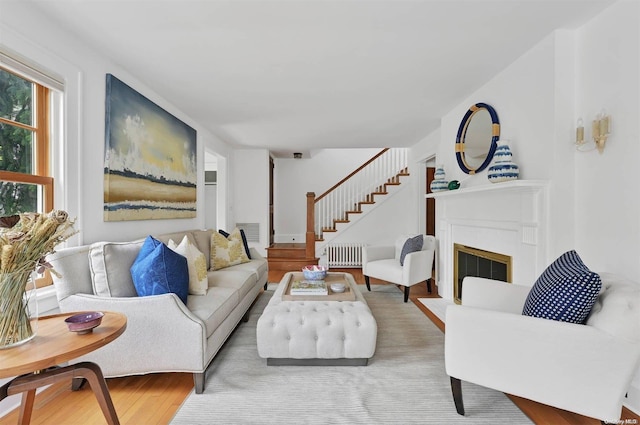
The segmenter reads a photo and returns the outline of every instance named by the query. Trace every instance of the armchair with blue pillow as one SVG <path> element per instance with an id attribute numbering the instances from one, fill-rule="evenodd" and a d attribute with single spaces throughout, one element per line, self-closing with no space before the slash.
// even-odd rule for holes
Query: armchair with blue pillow
<path id="1" fill-rule="evenodd" d="M 445 355 L 446 371 L 450 378 L 455 407 L 460 415 L 465 415 L 462 394 L 462 381 L 469 382 L 604 421 L 615 423 L 620 419 L 623 400 L 631 382 L 640 365 L 640 284 L 611 273 L 595 273 L 588 269 L 574 250 L 563 254 L 546 269 L 532 287 L 476 277 L 464 277 L 462 305 L 451 305 L 446 310 Z"/>
<path id="2" fill-rule="evenodd" d="M 370 277 L 379 279 L 399 285 L 404 286 L 404 302 L 408 301 L 411 286 L 426 281 L 428 292 L 431 293 L 431 285 L 433 265 L 435 260 L 436 240 L 434 236 L 426 235 L 417 235 L 413 236 L 399 236 L 396 240 L 394 245 L 375 245 L 363 247 L 362 258 L 362 269 L 367 288 L 370 292 Z"/>

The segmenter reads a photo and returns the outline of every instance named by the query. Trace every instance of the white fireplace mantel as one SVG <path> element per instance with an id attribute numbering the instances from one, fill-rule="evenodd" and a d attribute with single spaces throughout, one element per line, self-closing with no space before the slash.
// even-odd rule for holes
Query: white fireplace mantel
<path id="1" fill-rule="evenodd" d="M 537 180 L 516 180 L 507 182 L 481 185 L 427 194 L 426 198 L 436 199 L 436 236 L 438 240 L 439 250 L 437 269 L 438 290 L 443 298 L 453 300 L 453 245 L 457 243 L 510 256 L 512 257 L 513 277 L 514 282 L 525 283 L 532 283 L 544 267 L 546 259 L 547 233 L 548 223 L 547 212 L 548 182 Z"/>
<path id="2" fill-rule="evenodd" d="M 455 190 L 449 190 L 431 193 L 425 195 L 425 198 L 433 198 L 438 199 L 442 198 L 466 196 L 474 194 L 489 192 L 511 192 L 538 191 L 547 187 L 548 183 L 547 181 L 539 180 L 514 180 L 500 183 L 480 185 L 467 188 L 462 188 Z"/>

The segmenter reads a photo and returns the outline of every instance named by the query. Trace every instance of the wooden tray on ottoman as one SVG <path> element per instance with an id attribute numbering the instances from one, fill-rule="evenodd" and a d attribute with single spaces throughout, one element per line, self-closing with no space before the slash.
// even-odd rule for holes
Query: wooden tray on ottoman
<path id="1" fill-rule="evenodd" d="M 286 286 L 282 296 L 282 300 L 287 301 L 356 301 L 356 296 L 351 284 L 344 273 L 327 273 L 325 280 L 327 285 L 328 295 L 290 295 L 291 283 L 295 280 L 305 279 L 302 272 L 289 273 L 289 279 L 285 282 Z M 343 283 L 345 286 L 345 291 L 341 293 L 333 292 L 329 286 L 333 283 Z"/>

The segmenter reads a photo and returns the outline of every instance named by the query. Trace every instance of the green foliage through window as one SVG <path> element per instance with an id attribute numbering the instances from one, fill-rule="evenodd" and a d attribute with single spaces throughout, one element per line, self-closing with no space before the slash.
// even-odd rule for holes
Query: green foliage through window
<path id="1" fill-rule="evenodd" d="M 35 174 L 35 140 L 36 128 L 34 122 L 34 90 L 35 84 L 10 72 L 0 69 L 0 171 L 8 171 L 27 174 Z M 33 184 L 0 181 L 0 215 L 10 215 L 22 212 L 36 211 L 38 206 L 38 186 Z"/>

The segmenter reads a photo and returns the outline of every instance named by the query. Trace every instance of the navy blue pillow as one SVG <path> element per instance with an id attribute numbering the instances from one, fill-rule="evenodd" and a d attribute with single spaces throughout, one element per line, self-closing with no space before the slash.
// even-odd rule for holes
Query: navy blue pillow
<path id="1" fill-rule="evenodd" d="M 187 261 L 185 257 L 168 248 L 165 244 L 149 236 L 145 240 L 130 270 L 134 285 L 139 296 L 144 296 L 175 293 L 186 305 L 187 301 L 189 282 L 189 275 Z"/>
<path id="2" fill-rule="evenodd" d="M 589 270 L 575 251 L 571 250 L 563 254 L 548 267 L 536 281 L 527 298 L 522 313 L 524 315 L 579 324 L 584 324 L 599 294 L 602 283 L 599 275 Z"/>
<path id="3" fill-rule="evenodd" d="M 417 235 L 417 236 L 410 238 L 406 240 L 401 251 L 400 260 L 400 264 L 404 266 L 404 261 L 406 256 L 410 253 L 415 252 L 422 250 L 423 244 L 423 235 Z"/>
<path id="4" fill-rule="evenodd" d="M 239 229 L 240 233 L 243 243 L 245 251 L 246 254 L 249 259 L 251 259 L 251 255 L 247 240 L 245 233 L 243 229 Z M 231 234 L 221 229 L 217 231 L 226 238 Z"/>

